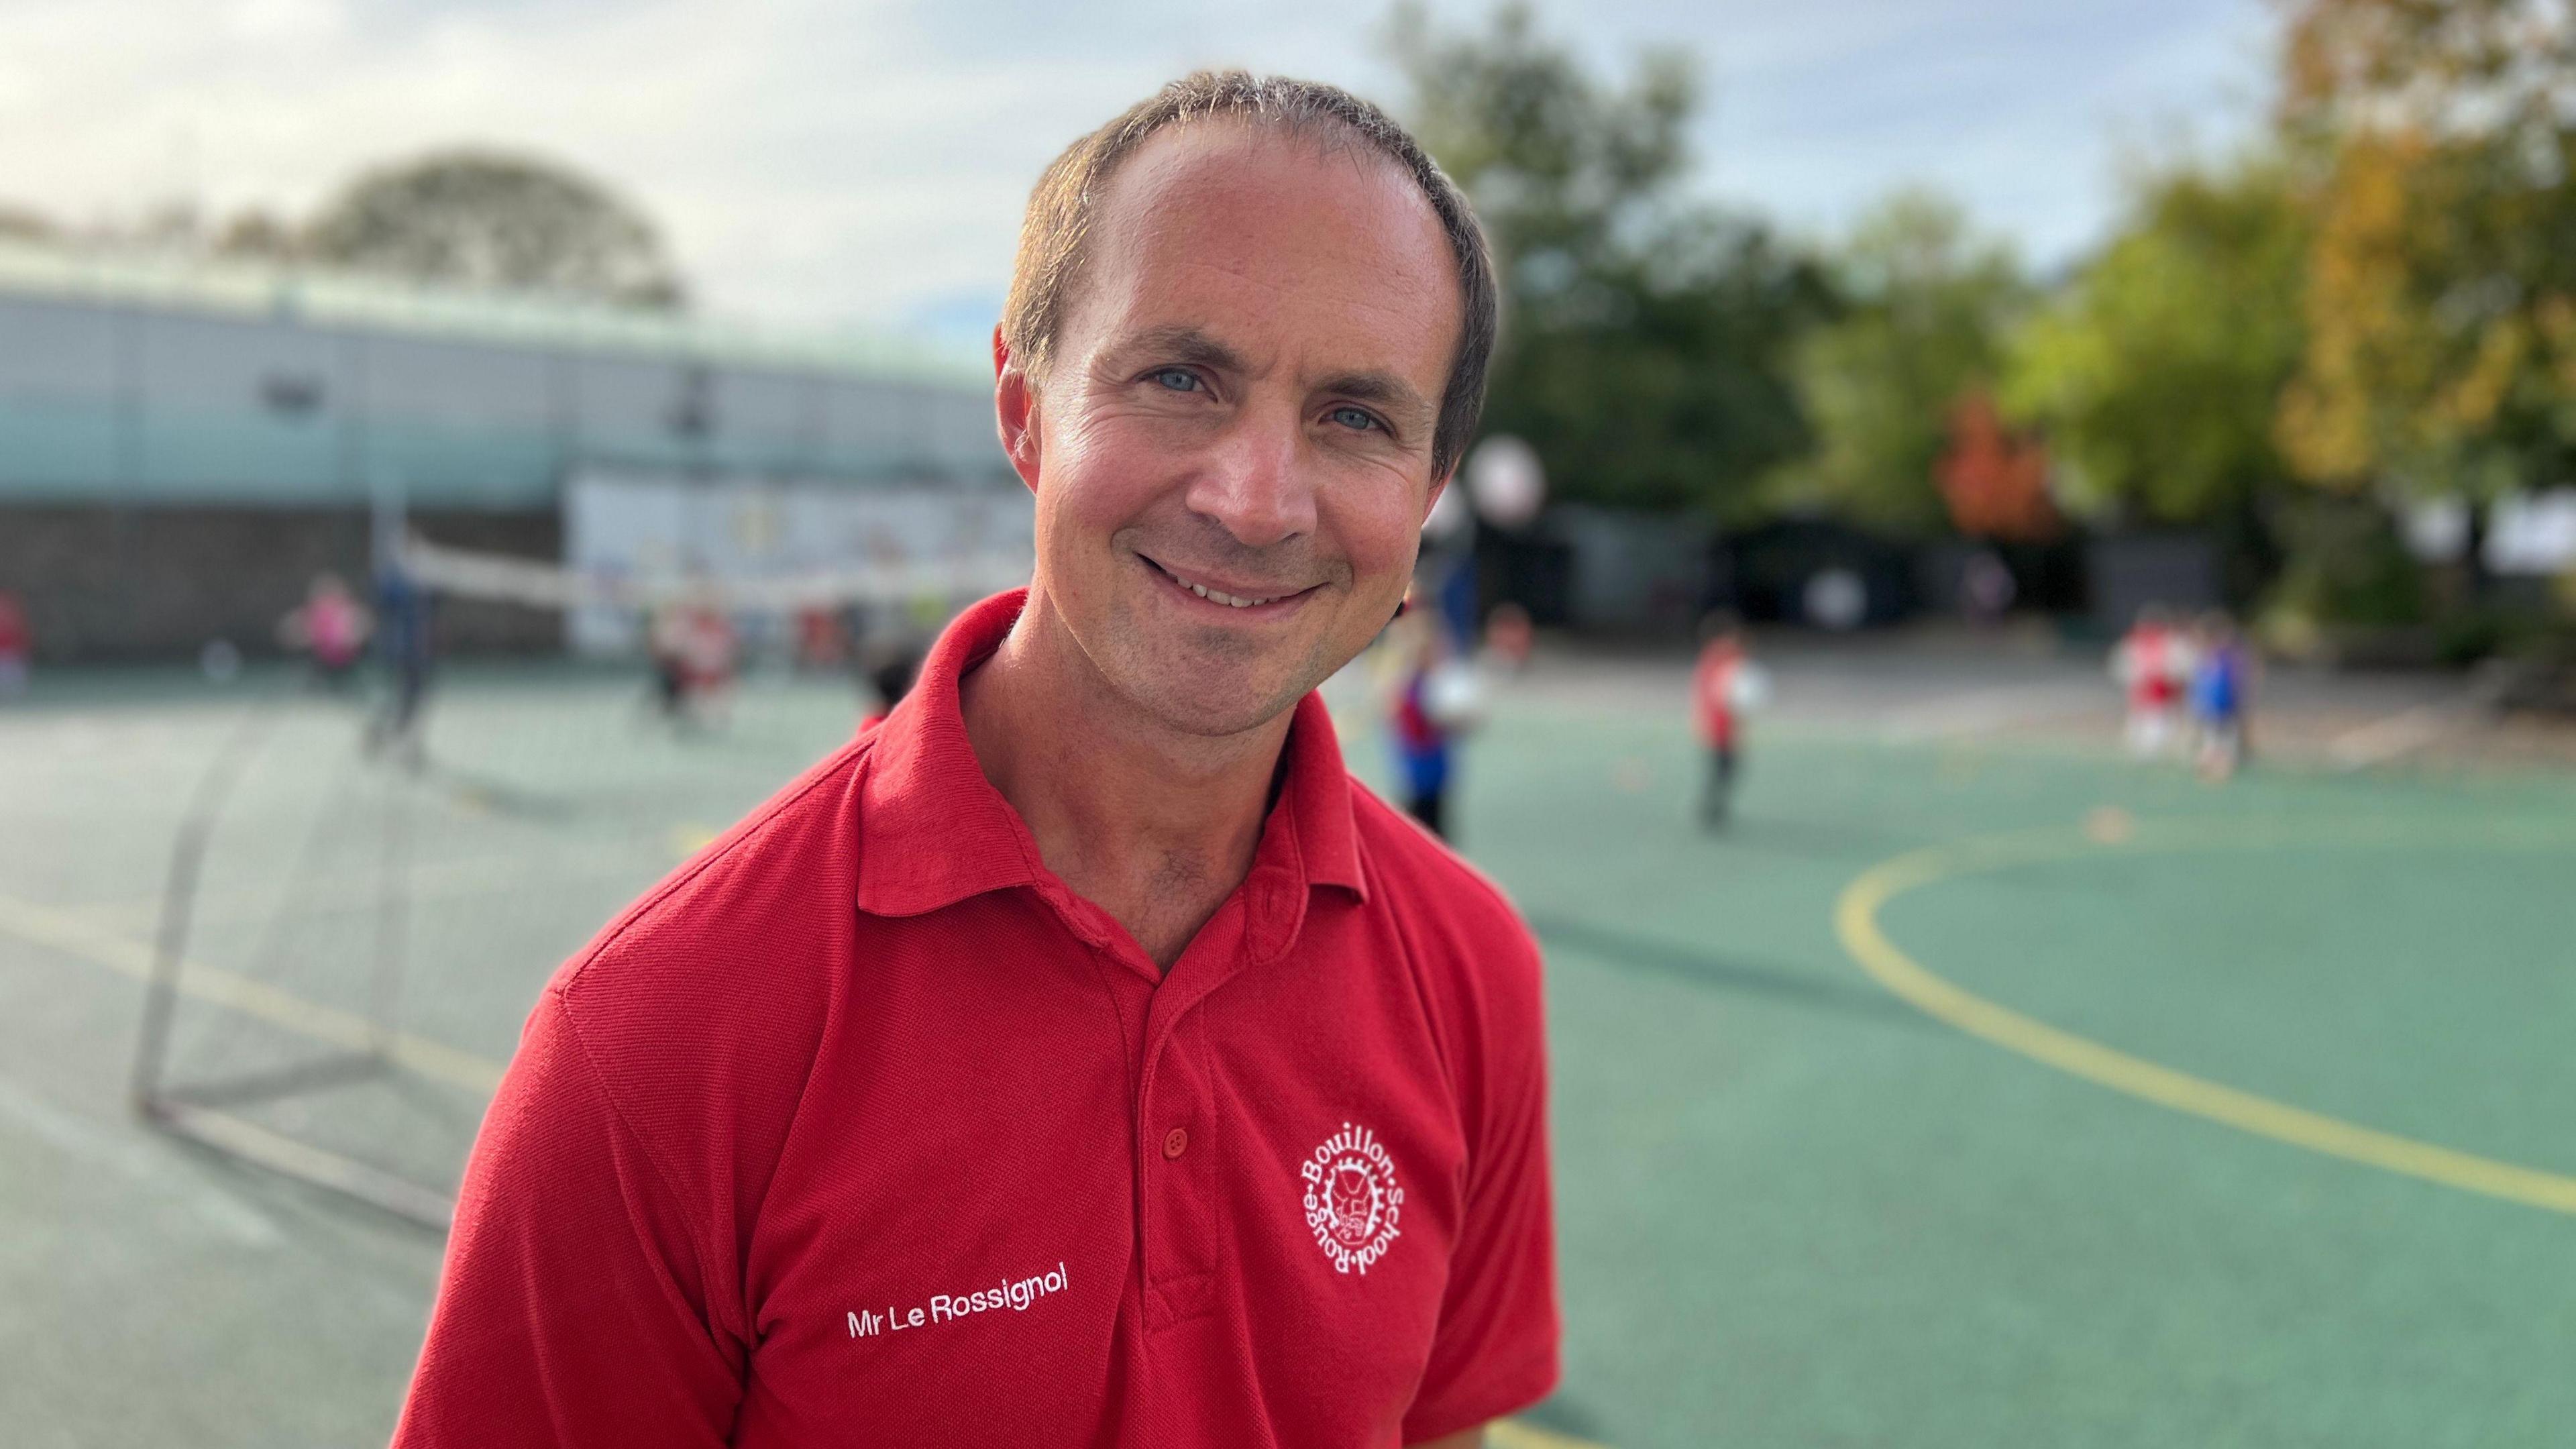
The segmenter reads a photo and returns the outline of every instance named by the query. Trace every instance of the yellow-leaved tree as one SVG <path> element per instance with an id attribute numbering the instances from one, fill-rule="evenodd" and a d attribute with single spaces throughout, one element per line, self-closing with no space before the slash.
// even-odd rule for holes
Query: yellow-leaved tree
<path id="1" fill-rule="evenodd" d="M 2486 502 L 2511 489 L 2550 486 L 2576 476 L 2576 100 L 2576 12 L 2555 0 L 2290 0 L 2282 100 L 2284 133 L 2307 159 L 2311 228 L 2305 286 L 2306 348 L 2276 414 L 2276 438 L 2291 466 L 2309 480 L 2337 488 Z"/>

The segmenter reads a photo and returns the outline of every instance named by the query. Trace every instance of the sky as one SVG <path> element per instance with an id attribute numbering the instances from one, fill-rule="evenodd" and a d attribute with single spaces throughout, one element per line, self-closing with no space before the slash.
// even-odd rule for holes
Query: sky
<path id="1" fill-rule="evenodd" d="M 1386 0 L 1165 4 L 1126 0 L 732 0 L 451 0 L 0 0 L 0 198 L 82 224 L 186 197 L 218 216 L 252 204 L 296 216 L 366 165 L 458 143 L 510 147 L 564 160 L 609 182 L 655 216 L 706 310 L 781 326 L 890 328 L 956 339 L 987 330 L 1000 302 L 1026 190 L 1060 147 L 1175 74 L 1202 64 L 1233 64 L 1339 82 L 1401 111 L 1403 87 L 1385 56 Z M 2273 13 L 2254 0 L 1538 0 L 1540 28 L 1574 45 L 1602 75 L 1623 75 L 1642 46 L 1680 44 L 1699 60 L 1711 99 L 1695 126 L 1695 190 L 1809 236 L 1829 237 L 1893 187 L 1922 184 L 1945 189 L 2041 268 L 2075 261 L 2117 216 L 2124 157 L 2223 144 L 2251 128 L 2265 101 Z M 1485 0 L 1438 0 L 1438 24 L 1481 26 Z"/>

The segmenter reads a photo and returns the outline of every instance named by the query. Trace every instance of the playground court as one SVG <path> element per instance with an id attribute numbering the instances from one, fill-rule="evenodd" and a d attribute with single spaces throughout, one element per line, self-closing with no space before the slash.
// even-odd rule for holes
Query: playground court
<path id="1" fill-rule="evenodd" d="M 2540 765 L 2330 767 L 2329 751 L 2286 752 L 2222 789 L 2113 752 L 2106 685 L 2092 661 L 1843 654 L 1777 660 L 1780 708 L 1757 729 L 1735 826 L 1717 839 L 1693 829 L 1684 660 L 1549 660 L 1506 691 L 1464 766 L 1462 846 L 1515 896 L 1548 948 L 1566 1363 L 1564 1390 L 1503 1443 L 1614 1445 L 2480 1446 L 2564 1443 L 2576 1404 L 2576 903 L 2576 774 Z M 385 1440 L 417 1346 L 441 1250 L 432 1233 L 139 1127 L 124 1100 L 172 835 L 213 760 L 236 748 L 245 762 L 209 850 L 170 1061 L 174 1080 L 252 1079 L 347 1045 L 369 959 L 395 930 L 406 967 L 397 1072 L 245 1105 L 275 1133 L 446 1183 L 539 983 L 620 905 L 850 729 L 856 701 L 836 682 L 755 681 L 723 731 L 678 739 L 645 716 L 637 679 L 561 668 L 457 669 L 434 708 L 428 774 L 398 798 L 356 761 L 354 712 L 257 675 L 222 693 L 177 674 L 66 677 L 0 717 L 0 1423 L 11 1446 L 366 1446 Z M 2282 739 L 2327 738 L 2444 704 L 2397 686 L 2315 684 Z M 1382 777 L 1379 742 L 1352 687 L 1343 743 L 1364 774 Z"/>

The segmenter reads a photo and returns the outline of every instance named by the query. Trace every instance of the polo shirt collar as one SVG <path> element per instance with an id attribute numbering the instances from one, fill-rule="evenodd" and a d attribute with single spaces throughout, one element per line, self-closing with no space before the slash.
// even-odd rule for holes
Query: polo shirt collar
<path id="1" fill-rule="evenodd" d="M 860 788 L 862 801 L 858 907 L 871 916 L 923 915 L 979 894 L 1017 886 L 1062 889 L 1041 861 L 1034 838 L 1016 812 L 986 778 L 969 742 L 962 715 L 958 682 L 999 648 L 1025 604 L 1027 589 L 1015 589 L 973 604 L 945 629 L 924 661 L 914 688 L 877 728 Z M 1255 877 L 1289 876 L 1307 887 L 1334 885 L 1366 899 L 1347 772 L 1321 696 L 1311 693 L 1297 704 L 1285 748 L 1282 788 L 1265 826 L 1253 867 Z"/>

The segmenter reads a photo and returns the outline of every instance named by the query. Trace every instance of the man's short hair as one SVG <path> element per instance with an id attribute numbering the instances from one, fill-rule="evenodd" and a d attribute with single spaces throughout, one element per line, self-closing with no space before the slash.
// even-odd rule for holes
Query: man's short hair
<path id="1" fill-rule="evenodd" d="M 1390 161 L 1414 181 L 1437 216 L 1452 250 L 1462 305 L 1462 329 L 1442 397 L 1431 450 L 1435 478 L 1453 470 L 1477 424 L 1497 328 L 1497 286 L 1485 237 L 1464 194 L 1404 129 L 1375 105 L 1328 84 L 1228 70 L 1196 72 L 1169 84 L 1070 146 L 1046 169 L 1029 200 L 1001 326 L 1004 341 L 1033 379 L 1041 381 L 1080 274 L 1101 198 L 1118 167 L 1148 138 L 1171 126 L 1216 119 L 1232 119 L 1304 137 L 1358 145 Z"/>

